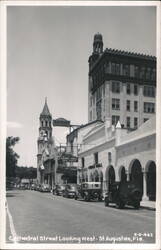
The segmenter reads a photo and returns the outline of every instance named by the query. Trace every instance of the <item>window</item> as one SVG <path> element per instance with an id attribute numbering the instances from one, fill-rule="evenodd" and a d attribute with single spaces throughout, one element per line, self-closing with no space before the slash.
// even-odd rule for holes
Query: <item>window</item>
<path id="1" fill-rule="evenodd" d="M 130 65 L 123 65 L 123 75 L 126 76 L 130 76 Z"/>
<path id="2" fill-rule="evenodd" d="M 153 69 L 152 72 L 151 76 L 151 80 L 156 80 L 156 69 Z"/>
<path id="3" fill-rule="evenodd" d="M 142 67 L 140 73 L 140 78 L 144 79 L 145 78 L 146 70 L 145 72 L 145 67 Z"/>
<path id="4" fill-rule="evenodd" d="M 48 121 L 45 121 L 45 125 L 47 128 L 48 124 Z"/>
<path id="5" fill-rule="evenodd" d="M 93 105 L 95 105 L 95 99 L 96 95 L 94 93 L 93 98 Z"/>
<path id="6" fill-rule="evenodd" d="M 155 97 L 155 88 L 152 86 L 144 86 L 144 88 L 143 92 L 144 96 L 149 97 Z"/>
<path id="7" fill-rule="evenodd" d="M 94 163 L 97 164 L 98 164 L 98 152 L 94 153 Z"/>
<path id="8" fill-rule="evenodd" d="M 120 93 L 120 83 L 118 82 L 112 82 L 112 92 L 115 93 Z"/>
<path id="9" fill-rule="evenodd" d="M 106 103 L 104 98 L 103 103 L 103 110 L 105 113 L 105 105 Z"/>
<path id="10" fill-rule="evenodd" d="M 90 111 L 90 121 L 92 121 L 92 111 Z"/>
<path id="11" fill-rule="evenodd" d="M 134 87 L 134 95 L 138 95 L 138 85 L 135 84 Z"/>
<path id="12" fill-rule="evenodd" d="M 127 117 L 126 122 L 127 129 L 128 128 L 130 128 L 130 117 Z"/>
<path id="13" fill-rule="evenodd" d="M 130 111 L 130 100 L 127 100 L 126 105 L 127 112 L 128 111 Z"/>
<path id="14" fill-rule="evenodd" d="M 128 83 L 126 87 L 126 93 L 130 95 L 131 93 L 131 85 Z"/>
<path id="15" fill-rule="evenodd" d="M 148 102 L 144 102 L 144 112 L 147 113 L 155 113 L 155 104 L 153 103 Z"/>
<path id="16" fill-rule="evenodd" d="M 147 80 L 150 80 L 151 78 L 151 68 L 147 68 L 146 71 L 145 76 Z"/>
<path id="17" fill-rule="evenodd" d="M 120 75 L 120 64 L 116 63 L 112 63 L 111 66 L 111 70 L 112 72 L 111 73 L 116 75 Z"/>
<path id="18" fill-rule="evenodd" d="M 111 152 L 108 152 L 108 160 L 110 163 L 112 159 L 112 155 Z"/>
<path id="19" fill-rule="evenodd" d="M 109 62 L 108 61 L 104 63 L 104 72 L 106 73 L 110 73 L 109 70 Z"/>
<path id="20" fill-rule="evenodd" d="M 134 112 L 138 112 L 138 102 L 136 101 L 134 101 Z"/>
<path id="21" fill-rule="evenodd" d="M 112 98 L 112 109 L 115 110 L 120 110 L 120 99 L 118 99 Z"/>
<path id="22" fill-rule="evenodd" d="M 92 97 L 90 97 L 90 106 L 92 106 Z"/>
<path id="23" fill-rule="evenodd" d="M 96 105 L 96 111 L 97 119 L 100 120 L 102 119 L 102 101 L 101 100 L 97 102 Z"/>
<path id="24" fill-rule="evenodd" d="M 120 120 L 120 116 L 112 116 L 112 125 L 116 125 L 119 120 Z"/>
<path id="25" fill-rule="evenodd" d="M 82 168 L 84 168 L 85 164 L 85 160 L 83 156 L 81 159 L 82 163 Z"/>
<path id="26" fill-rule="evenodd" d="M 102 89 L 103 93 L 103 96 L 105 96 L 105 83 L 102 88 L 103 90 Z"/>
<path id="27" fill-rule="evenodd" d="M 99 87 L 96 92 L 96 101 L 100 100 L 101 98 L 101 88 Z"/>
<path id="28" fill-rule="evenodd" d="M 136 66 L 134 68 L 134 77 L 139 78 L 139 68 L 140 67 Z"/>
<path id="29" fill-rule="evenodd" d="M 138 118 L 136 117 L 134 117 L 134 128 L 137 128 L 138 126 Z"/>

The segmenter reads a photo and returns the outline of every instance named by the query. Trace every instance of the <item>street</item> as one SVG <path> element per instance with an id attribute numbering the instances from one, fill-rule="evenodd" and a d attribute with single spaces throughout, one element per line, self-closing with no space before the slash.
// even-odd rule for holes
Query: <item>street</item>
<path id="1" fill-rule="evenodd" d="M 50 193 L 41 193 L 36 191 L 24 190 L 13 190 L 7 192 L 7 210 L 6 219 L 7 223 L 6 228 L 6 242 L 11 243 L 15 242 L 22 243 L 72 243 L 100 243 L 148 243 L 155 243 L 155 211 L 151 211 L 141 208 L 137 210 L 131 207 L 126 208 L 121 210 L 117 209 L 113 206 L 105 207 L 103 202 L 88 202 L 64 198 L 59 196 L 55 196 Z"/>

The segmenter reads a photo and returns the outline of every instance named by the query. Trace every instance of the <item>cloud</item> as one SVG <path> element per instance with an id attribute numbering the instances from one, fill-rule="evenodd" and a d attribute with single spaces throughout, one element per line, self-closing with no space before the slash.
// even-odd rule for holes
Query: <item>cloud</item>
<path id="1" fill-rule="evenodd" d="M 21 123 L 17 122 L 7 122 L 7 127 L 10 128 L 22 128 L 23 126 Z"/>

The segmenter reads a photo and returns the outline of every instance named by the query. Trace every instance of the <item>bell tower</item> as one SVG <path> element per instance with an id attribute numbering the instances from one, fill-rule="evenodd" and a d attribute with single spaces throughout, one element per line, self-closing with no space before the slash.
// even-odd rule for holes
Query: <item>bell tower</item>
<path id="1" fill-rule="evenodd" d="M 93 53 L 96 54 L 102 54 L 103 52 L 103 42 L 102 35 L 100 33 L 96 33 L 94 36 L 93 47 Z"/>
<path id="2" fill-rule="evenodd" d="M 93 65 L 98 59 L 102 54 L 103 52 L 103 38 L 101 34 L 100 33 L 96 33 L 94 36 L 93 45 L 93 50 L 92 54 L 89 58 L 88 63 L 89 61 L 89 69 L 91 69 Z"/>
<path id="3" fill-rule="evenodd" d="M 47 97 L 45 100 L 45 103 L 42 111 L 40 115 L 39 122 L 40 120 L 39 133 L 40 138 L 42 134 L 46 134 L 47 139 L 51 139 L 52 135 L 52 116 L 49 111 L 49 109 L 47 103 Z"/>
<path id="4" fill-rule="evenodd" d="M 46 97 L 44 106 L 39 118 L 39 124 L 40 122 L 39 129 L 39 136 L 37 142 L 38 147 L 37 162 L 37 177 L 38 183 L 41 183 L 41 166 L 43 166 L 42 155 L 45 147 L 45 143 L 51 144 L 52 140 L 52 116 L 50 113 L 47 103 L 47 99 Z"/>

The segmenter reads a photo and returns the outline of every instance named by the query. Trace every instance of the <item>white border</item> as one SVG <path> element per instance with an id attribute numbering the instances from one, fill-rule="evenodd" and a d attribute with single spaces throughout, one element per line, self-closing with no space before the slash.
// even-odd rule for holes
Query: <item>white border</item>
<path id="1" fill-rule="evenodd" d="M 1 219 L 0 230 L 0 249 L 139 249 L 152 250 L 150 249 L 161 250 L 161 200 L 159 190 L 161 190 L 161 185 L 160 181 L 161 169 L 158 168 L 161 166 L 161 151 L 161 106 L 161 85 L 158 83 L 161 83 L 161 75 L 159 74 L 161 67 L 161 63 L 160 59 L 161 53 L 160 43 L 161 39 L 160 30 L 161 26 L 160 22 L 161 18 L 161 3 L 157 1 L 89 1 L 23 1 L 4 1 L 0 2 L 1 33 L 0 48 L 0 70 L 1 68 L 0 75 L 1 79 L 0 92 L 0 138 L 0 163 L 1 168 L 0 173 L 0 181 L 1 185 L 0 192 L 0 200 L 3 201 L 0 205 L 1 218 L 3 218 L 3 222 Z M 5 153 L 6 129 L 6 120 L 7 114 L 6 112 L 7 108 L 6 101 L 7 99 L 6 82 L 7 77 L 6 72 L 7 68 L 6 61 L 7 50 L 6 46 L 7 42 L 6 32 L 7 26 L 6 20 L 7 14 L 7 6 L 64 6 L 69 6 L 156 6 L 157 8 L 157 75 L 157 110 L 156 127 L 157 131 L 156 150 L 157 181 L 157 192 L 156 215 L 156 244 L 99 244 L 15 244 L 6 244 L 5 241 L 6 237 L 5 236 L 6 221 L 5 212 L 5 201 L 6 197 L 5 184 L 6 177 L 5 172 Z"/>

